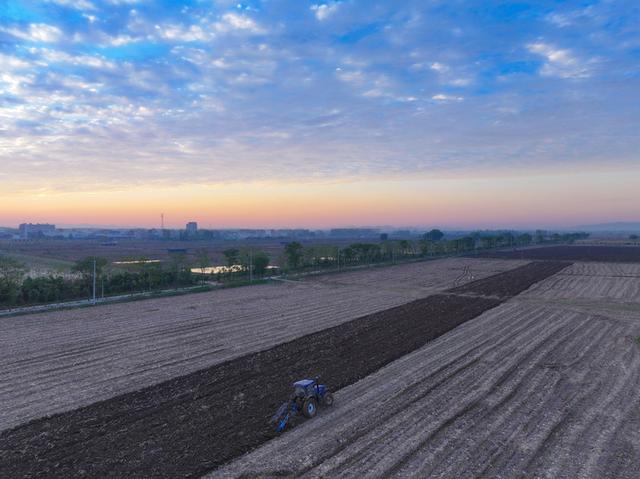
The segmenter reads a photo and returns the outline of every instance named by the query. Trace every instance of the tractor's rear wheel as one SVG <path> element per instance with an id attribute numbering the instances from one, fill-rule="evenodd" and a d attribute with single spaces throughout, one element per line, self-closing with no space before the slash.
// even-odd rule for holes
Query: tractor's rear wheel
<path id="1" fill-rule="evenodd" d="M 308 418 L 312 418 L 316 415 L 317 411 L 317 403 L 315 399 L 313 398 L 307 398 L 304 402 L 302 410 L 304 416 Z"/>
<path id="2" fill-rule="evenodd" d="M 327 392 L 322 399 L 322 404 L 325 406 L 332 406 L 334 402 L 334 398 L 332 394 L 329 392 Z"/>

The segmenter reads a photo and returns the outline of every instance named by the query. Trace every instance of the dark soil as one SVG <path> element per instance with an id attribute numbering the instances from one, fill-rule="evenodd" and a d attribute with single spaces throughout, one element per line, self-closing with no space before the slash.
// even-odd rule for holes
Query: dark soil
<path id="1" fill-rule="evenodd" d="M 453 288 L 448 292 L 463 294 L 470 294 L 504 298 L 509 298 L 518 294 L 527 289 L 542 278 L 547 278 L 572 264 L 567 262 L 550 261 L 548 262 L 533 262 L 517 268 L 482 279 L 468 283 L 459 287 Z"/>
<path id="2" fill-rule="evenodd" d="M 483 252 L 473 256 L 476 257 L 514 259 L 551 260 L 582 261 L 617 262 L 640 262 L 640 247 L 636 246 L 598 246 L 582 245 L 576 246 L 572 245 L 570 246 L 554 246 L 534 248 L 527 248 L 519 250 L 503 251 Z"/>
<path id="3" fill-rule="evenodd" d="M 321 376 L 333 391 L 350 385 L 463 323 L 500 304 L 501 299 L 443 294 L 432 296 L 381 312 L 366 316 L 323 331 L 141 390 L 48 418 L 39 419 L 0 434 L 0 469 L 3 477 L 19 478 L 128 477 L 197 477 L 254 448 L 273 437 L 268 419 L 289 395 L 292 382 L 305 377 Z M 484 280 L 482 290 L 516 293 L 512 276 L 495 275 L 494 282 Z M 524 271 L 528 279 L 520 287 L 553 274 L 558 269 L 535 267 Z"/>

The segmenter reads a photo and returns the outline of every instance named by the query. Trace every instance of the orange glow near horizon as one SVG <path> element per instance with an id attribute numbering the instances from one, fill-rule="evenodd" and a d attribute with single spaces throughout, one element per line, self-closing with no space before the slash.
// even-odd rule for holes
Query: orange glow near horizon
<path id="1" fill-rule="evenodd" d="M 567 226 L 614 221 L 638 221 L 637 206 L 640 202 L 639 174 L 627 173 L 594 173 L 490 179 L 421 179 L 332 183 L 263 183 L 132 188 L 121 191 L 103 191 L 70 193 L 0 194 L 0 224 L 10 226 L 25 222 L 49 222 L 61 225 L 107 225 L 127 227 L 158 227 L 161 213 L 165 213 L 165 226 L 181 229 L 187 221 L 198 221 L 202 228 L 275 228 L 298 227 L 320 228 L 373 225 L 408 226 L 436 225 L 444 227 L 477 228 Z"/>

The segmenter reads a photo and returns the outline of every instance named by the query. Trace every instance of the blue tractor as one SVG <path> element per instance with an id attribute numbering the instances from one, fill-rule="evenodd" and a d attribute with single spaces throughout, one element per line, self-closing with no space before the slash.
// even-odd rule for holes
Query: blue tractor
<path id="1" fill-rule="evenodd" d="M 313 418 L 317 412 L 318 405 L 331 406 L 334 401 L 333 395 L 329 391 L 326 386 L 318 383 L 317 379 L 304 379 L 293 384 L 294 391 L 289 401 L 282 404 L 271 420 L 274 425 L 277 432 L 282 432 L 286 427 L 291 418 L 301 412 L 307 418 Z"/>

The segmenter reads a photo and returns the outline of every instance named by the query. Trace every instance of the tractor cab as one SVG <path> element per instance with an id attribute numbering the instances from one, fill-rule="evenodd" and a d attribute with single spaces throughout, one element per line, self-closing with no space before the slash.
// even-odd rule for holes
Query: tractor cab
<path id="1" fill-rule="evenodd" d="M 296 382 L 293 384 L 294 390 L 293 397 L 304 399 L 308 397 L 316 397 L 316 381 L 311 379 L 305 379 Z"/>

